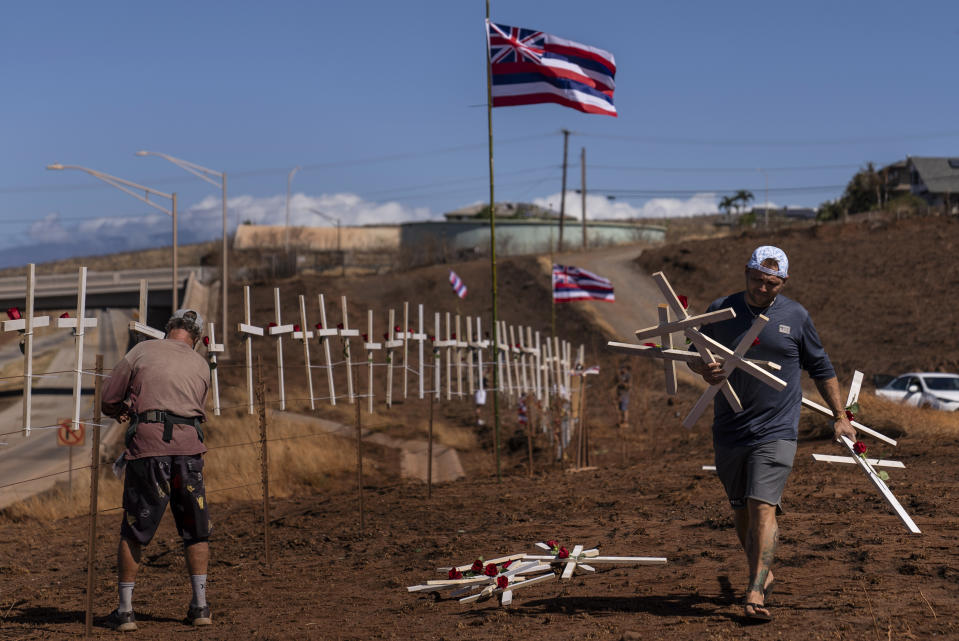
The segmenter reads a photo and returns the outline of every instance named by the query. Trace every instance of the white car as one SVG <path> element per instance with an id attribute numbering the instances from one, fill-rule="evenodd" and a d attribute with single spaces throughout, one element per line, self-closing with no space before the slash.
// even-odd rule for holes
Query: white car
<path id="1" fill-rule="evenodd" d="M 959 375 L 944 373 L 914 372 L 902 375 L 894 379 L 887 384 L 876 389 L 876 394 L 894 401 L 917 407 L 926 407 L 948 411 L 954 411 L 959 410 Z"/>

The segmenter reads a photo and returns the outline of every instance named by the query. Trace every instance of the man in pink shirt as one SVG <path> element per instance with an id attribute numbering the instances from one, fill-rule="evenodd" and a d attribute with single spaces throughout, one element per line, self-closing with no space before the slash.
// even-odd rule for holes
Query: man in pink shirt
<path id="1" fill-rule="evenodd" d="M 130 420 L 126 438 L 123 514 L 118 552 L 118 607 L 109 615 L 108 624 L 118 631 L 137 630 L 132 604 L 132 596 L 142 548 L 151 541 L 169 502 L 179 534 L 182 538 L 193 591 L 193 598 L 188 608 L 187 621 L 194 626 L 210 625 L 212 620 L 205 593 L 209 553 L 208 542 L 210 527 L 202 473 L 204 452 L 202 424 L 205 419 L 204 409 L 210 376 L 208 363 L 194 349 L 202 330 L 202 317 L 193 309 L 179 309 L 167 322 L 165 339 L 140 342 L 117 363 L 105 385 L 102 398 L 102 412 L 121 421 Z"/>

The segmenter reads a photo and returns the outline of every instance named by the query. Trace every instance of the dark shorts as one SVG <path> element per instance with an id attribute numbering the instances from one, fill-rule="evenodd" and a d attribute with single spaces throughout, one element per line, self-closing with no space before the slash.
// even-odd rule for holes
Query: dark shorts
<path id="1" fill-rule="evenodd" d="M 627 411 L 629 407 L 629 403 L 630 399 L 629 392 L 621 392 L 618 396 L 618 406 L 619 410 L 623 412 Z"/>
<path id="2" fill-rule="evenodd" d="M 784 488 L 791 470 L 797 447 L 796 441 L 788 440 L 776 440 L 753 446 L 728 448 L 719 446 L 715 446 L 715 462 L 718 476 L 723 484 L 731 506 L 735 509 L 744 509 L 748 498 L 779 507 Z"/>
<path id="3" fill-rule="evenodd" d="M 152 539 L 169 502 L 178 532 L 187 545 L 209 539 L 210 525 L 202 471 L 204 463 L 202 455 L 147 457 L 128 461 L 125 474 L 123 497 L 124 513 L 120 536 L 146 545 Z"/>

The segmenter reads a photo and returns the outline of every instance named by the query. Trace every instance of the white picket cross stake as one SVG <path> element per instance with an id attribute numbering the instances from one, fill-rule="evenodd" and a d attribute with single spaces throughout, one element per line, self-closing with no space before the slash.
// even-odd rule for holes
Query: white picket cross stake
<path id="1" fill-rule="evenodd" d="M 217 360 L 217 354 L 223 352 L 224 348 L 223 344 L 217 344 L 215 340 L 214 323 L 208 322 L 208 342 L 206 345 L 207 354 L 211 369 L 211 385 L 213 392 L 213 397 L 214 415 L 219 416 L 221 411 L 220 404 L 220 399 L 218 383 Z"/>
<path id="2" fill-rule="evenodd" d="M 467 342 L 463 340 L 463 336 L 461 333 L 461 318 L 458 313 L 455 317 L 455 334 L 453 337 L 456 343 L 455 355 L 456 371 L 456 378 L 457 396 L 463 398 L 462 374 L 463 356 L 463 350 L 468 348 Z"/>
<path id="3" fill-rule="evenodd" d="M 281 319 L 280 296 L 279 288 L 274 288 L 275 322 L 268 327 L 268 334 L 276 337 L 277 370 L 279 389 L 279 406 L 280 410 L 286 410 L 285 395 L 285 384 L 284 367 L 282 345 L 282 335 L 286 333 L 292 333 L 294 329 L 292 324 L 283 325 Z"/>
<path id="4" fill-rule="evenodd" d="M 636 356 L 678 361 L 689 363 L 703 361 L 700 352 L 676 349 L 666 349 L 660 346 L 642 345 L 610 341 L 606 344 L 608 348 L 614 351 Z M 782 366 L 771 361 L 763 361 L 752 359 L 743 360 L 772 371 L 780 371 Z M 717 362 L 724 363 L 726 358 L 720 354 L 714 354 L 714 358 Z"/>
<path id="5" fill-rule="evenodd" d="M 514 393 L 511 370 L 511 351 L 508 343 L 507 330 L 507 326 L 505 321 L 500 320 L 498 323 L 499 330 L 496 338 L 499 353 L 498 360 L 502 365 L 500 370 L 501 374 L 505 368 L 506 376 L 506 386 L 505 391 L 511 397 Z M 500 383 L 502 386 L 502 378 Z"/>
<path id="6" fill-rule="evenodd" d="M 554 382 L 556 387 L 556 396 L 561 399 L 565 397 L 563 389 L 563 382 L 564 378 L 561 371 L 561 355 L 559 338 L 554 336 L 552 340 L 552 348 L 551 359 L 553 370 L 552 374 L 554 378 Z"/>
<path id="7" fill-rule="evenodd" d="M 75 362 L 73 396 L 73 413 L 71 423 L 71 431 L 79 430 L 80 418 L 81 389 L 84 340 L 86 327 L 97 327 L 97 318 L 87 318 L 85 309 L 86 299 L 87 267 L 80 267 L 78 278 L 78 288 L 76 318 L 62 317 L 57 319 L 56 324 L 57 328 L 74 328 L 75 348 Z"/>
<path id="8" fill-rule="evenodd" d="M 544 397 L 543 376 L 543 368 L 541 344 L 541 336 L 539 330 L 535 334 L 534 350 L 536 397 L 542 401 Z"/>
<path id="9" fill-rule="evenodd" d="M 885 483 L 866 460 L 856 455 L 854 448 L 854 443 L 847 437 L 843 435 L 841 438 L 843 444 L 869 478 L 887 501 L 910 532 L 916 534 L 922 533 L 912 519 L 899 502 Z"/>
<path id="10" fill-rule="evenodd" d="M 328 327 L 325 306 L 325 299 L 323 294 L 318 294 L 318 302 L 320 313 L 320 324 L 317 328 L 317 335 L 323 346 L 327 375 L 329 394 L 331 406 L 336 406 L 336 400 L 333 371 L 330 348 L 330 338 L 338 335 L 338 329 Z"/>
<path id="11" fill-rule="evenodd" d="M 687 321 L 690 317 L 687 311 L 662 272 L 656 272 L 652 276 L 669 306 L 677 316 L 678 322 Z M 698 331 L 687 327 L 684 331 L 685 336 L 690 339 L 700 353 L 701 359 L 706 365 L 717 361 L 706 345 L 704 336 Z M 736 412 L 741 412 L 743 408 L 738 397 L 728 381 L 724 381 L 721 387 L 723 393 L 732 409 Z M 735 317 L 735 312 L 730 309 Z"/>
<path id="12" fill-rule="evenodd" d="M 517 397 L 522 396 L 523 392 L 523 386 L 520 368 L 521 351 L 517 346 L 515 331 L 515 326 L 511 325 L 508 328 L 508 335 L 509 339 L 508 352 L 512 366 L 514 371 L 515 387 Z M 506 329 L 505 322 L 504 323 L 504 329 Z"/>
<path id="13" fill-rule="evenodd" d="M 744 358 L 744 354 L 751 346 L 769 320 L 765 315 L 759 314 L 738 344 L 735 351 L 731 351 L 723 345 L 704 335 L 700 335 L 706 341 L 708 348 L 721 354 L 726 358 L 722 366 L 723 373 L 727 376 L 735 369 L 740 369 L 780 392 L 787 386 L 786 382 Z M 723 384 L 717 384 L 709 387 L 703 394 L 683 422 L 684 427 L 691 428 L 699 418 Z"/>
<path id="14" fill-rule="evenodd" d="M 475 388 L 474 383 L 474 352 L 476 348 L 473 338 L 472 325 L 471 318 L 466 315 L 465 320 L 467 351 L 466 355 L 467 361 L 467 376 L 468 390 L 471 397 L 474 395 Z"/>
<path id="15" fill-rule="evenodd" d="M 408 342 L 410 338 L 409 333 L 409 303 L 404 301 L 403 328 L 399 338 L 403 339 L 403 397 L 405 400 L 408 396 L 408 373 L 409 369 L 408 356 Z"/>
<path id="16" fill-rule="evenodd" d="M 553 393 L 551 385 L 554 381 L 552 378 L 552 361 L 551 346 L 552 342 L 549 337 L 545 337 L 543 344 L 542 371 L 543 381 L 542 380 L 543 388 L 544 403 L 548 406 L 550 404 L 551 394 Z"/>
<path id="17" fill-rule="evenodd" d="M 417 331 L 411 338 L 419 342 L 419 379 L 418 396 L 421 400 L 425 398 L 425 381 L 424 342 L 426 338 L 424 331 L 424 310 L 422 304 L 418 304 L 418 327 Z"/>
<path id="18" fill-rule="evenodd" d="M 372 414 L 374 410 L 374 357 L 373 352 L 382 348 L 382 344 L 373 341 L 373 311 L 368 309 L 368 331 L 364 339 L 364 348 L 367 354 L 368 372 L 368 413 Z"/>
<path id="19" fill-rule="evenodd" d="M 451 322 L 451 316 L 450 312 L 446 312 L 445 320 L 446 334 L 445 342 L 446 370 L 446 391 L 447 401 L 452 400 L 452 355 L 453 349 L 456 345 L 456 340 L 452 339 Z"/>
<path id="20" fill-rule="evenodd" d="M 387 339 L 384 344 L 387 351 L 387 372 L 386 403 L 388 408 L 392 408 L 393 369 L 394 349 L 401 347 L 406 343 L 402 340 L 398 340 L 395 324 L 395 309 L 389 309 Z"/>
<path id="21" fill-rule="evenodd" d="M 342 320 L 342 328 L 338 332 L 343 344 L 343 352 L 347 369 L 347 380 L 348 400 L 352 405 L 355 401 L 351 356 L 349 337 L 359 337 L 359 331 L 350 329 L 349 324 L 347 300 L 345 294 L 341 298 Z"/>
<path id="22" fill-rule="evenodd" d="M 305 295 L 299 295 L 300 331 L 296 331 L 294 326 L 293 338 L 302 340 L 304 353 L 304 357 L 310 405 L 311 410 L 315 410 L 315 402 L 312 378 L 310 352 L 309 349 L 309 340 L 314 337 L 314 333 L 307 328 Z"/>
<path id="23" fill-rule="evenodd" d="M 833 463 L 858 464 L 857 457 L 839 456 L 813 453 L 812 456 L 816 461 Z M 883 467 L 905 469 L 906 466 L 900 461 L 880 459 L 865 459 L 873 467 Z"/>
<path id="24" fill-rule="evenodd" d="M 22 433 L 24 437 L 29 436 L 31 432 L 33 360 L 33 330 L 37 327 L 49 326 L 49 316 L 34 317 L 35 265 L 29 264 L 27 273 L 25 306 L 24 315 L 19 319 L 14 319 L 3 321 L 2 326 L 3 331 L 19 331 L 23 336 L 21 343 L 24 360 L 23 427 Z"/>
<path id="25" fill-rule="evenodd" d="M 137 334 L 143 335 L 153 339 L 161 339 L 165 338 L 165 332 L 149 327 L 147 320 L 147 312 L 148 282 L 144 279 L 139 280 L 139 298 L 138 321 L 131 321 L 128 326 L 129 330 Z"/>
<path id="26" fill-rule="evenodd" d="M 659 304 L 657 307 L 660 327 L 663 332 L 660 336 L 662 345 L 664 349 L 673 349 L 672 333 L 665 329 L 670 324 L 669 312 L 669 308 L 667 304 Z M 663 363 L 665 378 L 666 391 L 668 395 L 675 395 L 677 392 L 677 375 L 675 362 L 668 359 L 664 359 Z"/>
<path id="27" fill-rule="evenodd" d="M 24 358 L 24 385 L 23 408 L 23 436 L 29 436 L 31 432 L 33 360 L 33 330 L 38 327 L 44 327 L 49 326 L 49 316 L 34 317 L 35 265 L 31 263 L 28 267 L 26 289 L 25 310 L 20 319 L 2 321 L 2 331 L 19 331 L 23 336 L 22 343 Z"/>
<path id="28" fill-rule="evenodd" d="M 483 351 L 489 347 L 490 341 L 483 338 L 481 323 L 481 317 L 477 316 L 476 321 L 475 344 L 477 348 L 477 361 L 478 383 L 478 387 L 481 391 L 485 388 L 484 379 L 484 374 Z"/>
<path id="29" fill-rule="evenodd" d="M 245 344 L 246 372 L 248 395 L 248 414 L 252 415 L 255 414 L 254 399 L 252 357 L 252 336 L 264 336 L 263 328 L 252 325 L 251 316 L 250 286 L 246 285 L 244 288 L 244 322 L 238 323 L 237 330 Z"/>

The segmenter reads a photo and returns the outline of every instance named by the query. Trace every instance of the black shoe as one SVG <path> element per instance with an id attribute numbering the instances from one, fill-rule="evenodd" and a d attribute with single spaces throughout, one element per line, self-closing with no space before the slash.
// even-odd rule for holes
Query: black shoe
<path id="1" fill-rule="evenodd" d="M 108 615 L 106 622 L 107 626 L 117 631 L 124 632 L 138 630 L 133 611 L 125 612 L 120 612 L 116 609 Z"/>
<path id="2" fill-rule="evenodd" d="M 199 606 L 190 605 L 188 611 L 186 619 L 189 624 L 195 626 L 206 626 L 212 624 L 212 617 L 209 605 Z"/>

